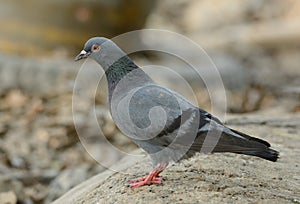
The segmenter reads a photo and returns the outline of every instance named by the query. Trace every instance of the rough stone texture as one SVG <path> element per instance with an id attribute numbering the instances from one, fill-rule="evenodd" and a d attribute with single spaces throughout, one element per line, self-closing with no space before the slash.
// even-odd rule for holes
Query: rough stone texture
<path id="1" fill-rule="evenodd" d="M 17 198 L 15 194 L 13 193 L 15 192 L 10 191 L 8 192 L 4 192 L 0 193 L 0 203 L 5 204 L 16 204 L 17 202 Z"/>
<path id="2" fill-rule="evenodd" d="M 94 159 L 101 163 L 114 163 L 120 159 L 122 155 L 112 152 L 103 141 L 107 140 L 124 152 L 130 151 L 136 148 L 129 140 L 120 135 L 116 127 L 109 116 L 108 110 L 103 105 L 102 100 L 97 100 L 96 105 L 96 115 L 103 128 L 103 133 L 106 137 L 100 137 L 97 127 L 100 125 L 96 122 L 92 123 L 93 117 L 89 99 L 84 97 L 77 101 L 86 112 L 81 110 L 76 115 L 78 120 L 77 124 L 80 131 L 84 133 L 80 138 L 76 131 L 72 114 L 72 92 L 65 92 L 60 94 L 43 96 L 32 95 L 17 89 L 13 89 L 0 94 L 0 194 L 10 191 L 14 193 L 18 202 L 23 203 L 48 203 L 54 200 L 73 187 L 90 177 L 105 170 L 105 167 L 99 165 Z M 88 140 L 84 143 L 78 139 L 83 137 Z M 88 153 L 82 144 L 89 145 Z M 11 198 L 4 193 L 2 199 Z M 116 136 L 122 139 L 115 139 Z"/>
<path id="3" fill-rule="evenodd" d="M 112 172 L 107 177 L 108 171 L 98 175 L 98 179 L 92 178 L 89 181 L 93 188 L 81 189 L 81 192 L 73 196 L 69 193 L 62 197 L 56 203 L 73 201 L 75 203 L 155 203 L 254 203 L 300 203 L 300 176 L 299 178 L 300 169 L 298 158 L 300 154 L 298 146 L 300 145 L 299 129 L 300 115 L 287 115 L 283 118 L 279 117 L 275 119 L 282 125 L 274 125 L 274 119 L 269 117 L 264 117 L 264 123 L 261 123 L 262 120 L 258 114 L 255 115 L 244 116 L 240 121 L 240 116 L 231 116 L 228 124 L 232 127 L 267 140 L 271 143 L 274 148 L 280 151 L 280 158 L 278 162 L 274 163 L 257 158 L 233 154 L 217 154 L 209 155 L 199 154 L 188 160 L 178 163 L 169 166 L 162 174 L 165 179 L 164 183 L 160 185 L 145 186 L 137 189 L 128 188 L 129 180 L 147 173 L 150 168 L 149 163 L 145 162 L 140 162 L 133 166 L 125 167 L 126 163 L 122 160 L 118 165 L 122 173 Z M 289 123 L 294 120 L 297 123 Z M 250 119 L 253 123 L 248 123 Z"/>

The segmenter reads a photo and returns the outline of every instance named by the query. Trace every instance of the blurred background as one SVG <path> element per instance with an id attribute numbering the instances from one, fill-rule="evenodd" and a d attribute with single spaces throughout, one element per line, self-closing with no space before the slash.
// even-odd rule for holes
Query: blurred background
<path id="1" fill-rule="evenodd" d="M 72 115 L 72 94 L 75 78 L 81 64 L 73 61 L 74 57 L 82 48 L 86 40 L 94 36 L 112 37 L 133 30 L 147 28 L 165 29 L 183 34 L 199 44 L 206 50 L 219 69 L 227 92 L 227 111 L 229 116 L 233 114 L 258 114 L 278 117 L 287 114 L 300 114 L 300 1 L 294 0 L 249 0 L 245 1 L 235 0 L 165 0 L 157 1 L 135 0 L 76 0 L 72 1 L 0 0 L 0 20 L 1 24 L 0 39 L 0 202 L 7 201 L 11 203 L 48 203 L 57 198 L 72 187 L 105 169 L 94 161 L 81 145 L 75 130 Z M 96 111 L 99 122 L 108 140 L 127 153 L 137 147 L 120 134 L 111 119 L 106 104 L 106 90 L 98 90 L 96 98 Z M 121 156 L 107 153 L 107 148 L 98 137 L 97 129 L 90 125 L 91 111 L 90 101 L 82 98 L 81 127 L 97 153 L 97 160 L 115 163 Z M 159 63 L 164 64 L 166 59 L 171 60 L 167 64 L 193 83 L 193 78 L 172 59 L 160 57 L 152 53 L 144 53 L 133 56 L 137 63 L 146 64 Z M 211 102 L 205 87 L 194 87 L 199 105 L 209 111 Z M 174 81 L 169 78 L 163 82 L 172 88 Z M 159 81 L 163 81 L 165 76 L 160 76 Z"/>

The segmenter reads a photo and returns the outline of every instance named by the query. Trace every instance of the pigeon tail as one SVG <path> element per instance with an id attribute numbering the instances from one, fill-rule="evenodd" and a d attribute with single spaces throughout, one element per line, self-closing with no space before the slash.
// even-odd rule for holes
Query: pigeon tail
<path id="1" fill-rule="evenodd" d="M 212 143 L 217 139 L 218 139 L 217 144 L 213 148 L 212 153 L 217 153 L 228 152 L 253 156 L 259 157 L 273 162 L 277 161 L 280 153 L 275 150 L 271 149 L 269 143 L 261 139 L 254 137 L 248 135 L 232 129 L 224 128 L 222 133 L 220 137 L 216 138 L 214 134 L 210 135 L 207 135 L 207 130 L 198 132 L 198 135 L 194 143 L 191 148 L 191 151 L 202 151 L 203 148 L 211 148 Z M 205 145 L 204 139 L 208 141 Z"/>
<path id="2" fill-rule="evenodd" d="M 229 129 L 235 133 L 240 135 L 247 139 L 247 140 L 258 143 L 265 146 L 265 149 L 252 151 L 243 151 L 235 152 L 235 153 L 248 155 L 252 156 L 256 156 L 270 161 L 276 162 L 279 157 L 279 152 L 270 148 L 269 149 L 270 145 L 268 142 L 258 138 L 254 137 L 248 135 L 232 129 Z"/>
<path id="3" fill-rule="evenodd" d="M 279 152 L 270 148 L 268 148 L 262 151 L 258 151 L 246 152 L 248 151 L 235 152 L 235 153 L 248 155 L 252 156 L 256 156 L 273 162 L 276 162 L 279 157 Z"/>

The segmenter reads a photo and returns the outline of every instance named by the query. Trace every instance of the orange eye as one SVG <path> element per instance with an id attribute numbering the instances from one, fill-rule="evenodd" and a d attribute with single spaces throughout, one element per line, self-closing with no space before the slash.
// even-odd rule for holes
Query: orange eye
<path id="1" fill-rule="evenodd" d="M 92 51 L 95 52 L 99 51 L 100 50 L 100 46 L 98 45 L 93 45 L 92 47 Z"/>

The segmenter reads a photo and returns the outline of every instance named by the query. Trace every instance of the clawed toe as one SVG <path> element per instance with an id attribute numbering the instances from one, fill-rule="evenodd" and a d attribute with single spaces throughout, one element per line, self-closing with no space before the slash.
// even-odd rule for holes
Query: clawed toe
<path id="1" fill-rule="evenodd" d="M 148 177 L 143 177 L 139 178 L 130 180 L 130 183 L 136 183 L 140 182 L 145 181 L 145 179 Z M 161 177 L 156 177 L 152 178 L 151 182 L 156 182 L 154 183 L 160 182 L 160 184 L 163 180 L 163 178 Z"/>
<path id="2" fill-rule="evenodd" d="M 144 178 L 135 179 L 130 181 L 131 182 L 130 187 L 133 188 L 139 187 L 145 185 L 157 184 L 161 184 L 163 180 L 161 177 L 157 177 L 155 178 L 151 179 L 153 180 L 147 180 Z M 143 180 L 138 180 L 140 179 L 145 179 Z"/>
<path id="3" fill-rule="evenodd" d="M 159 174 L 165 169 L 168 164 L 169 163 L 161 163 L 163 164 L 158 164 L 158 165 L 154 167 L 154 169 L 150 172 L 148 176 L 135 179 L 130 180 L 130 187 L 133 188 L 139 187 L 145 185 L 157 184 L 161 184 L 163 180 L 163 178 L 158 176 L 160 175 Z"/>

